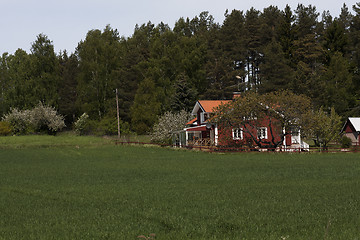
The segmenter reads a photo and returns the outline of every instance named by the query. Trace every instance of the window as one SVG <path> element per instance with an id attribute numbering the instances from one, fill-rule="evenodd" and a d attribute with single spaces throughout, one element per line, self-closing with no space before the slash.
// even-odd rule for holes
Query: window
<path id="1" fill-rule="evenodd" d="M 261 139 L 267 139 L 267 128 L 265 127 L 260 127 L 262 128 L 258 128 L 257 135 L 258 133 L 258 138 Z"/>
<path id="2" fill-rule="evenodd" d="M 242 128 L 234 128 L 236 129 L 232 129 L 232 134 L 233 140 L 242 140 L 243 138 L 243 132 Z"/>
<path id="3" fill-rule="evenodd" d="M 300 142 L 300 136 L 299 132 L 300 134 L 299 128 L 295 128 L 295 127 L 291 129 L 291 134 L 292 144 L 299 144 Z"/>

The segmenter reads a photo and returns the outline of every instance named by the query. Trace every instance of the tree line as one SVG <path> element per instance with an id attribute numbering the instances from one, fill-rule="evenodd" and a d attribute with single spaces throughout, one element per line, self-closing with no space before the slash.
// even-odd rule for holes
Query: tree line
<path id="1" fill-rule="evenodd" d="M 168 111 L 177 112 L 184 110 L 190 111 L 197 99 L 230 99 L 233 92 L 253 91 L 263 95 L 278 90 L 289 90 L 296 94 L 303 94 L 310 98 L 314 108 L 333 109 L 343 117 L 360 115 L 360 105 L 358 100 L 360 95 L 360 3 L 356 3 L 352 8 L 353 14 L 344 3 L 339 16 L 334 17 L 327 11 L 320 14 L 312 4 L 307 6 L 299 4 L 295 10 L 287 6 L 283 10 L 270 6 L 260 11 L 253 8 L 246 11 L 233 10 L 225 12 L 225 19 L 222 24 L 216 23 L 208 12 L 203 12 L 193 18 L 179 18 L 171 29 L 166 23 L 161 23 L 156 26 L 150 22 L 135 27 L 133 34 L 129 37 L 121 37 L 118 31 L 109 25 L 102 30 L 90 30 L 83 41 L 80 41 L 74 53 L 70 54 L 66 52 L 55 53 L 53 43 L 45 34 L 40 34 L 32 44 L 30 54 L 20 48 L 13 54 L 3 53 L 0 59 L 0 117 L 9 112 L 11 108 L 30 109 L 41 103 L 54 107 L 65 117 L 66 126 L 70 126 L 82 113 L 87 113 L 91 119 L 100 121 L 105 118 L 116 118 L 115 88 L 119 91 L 120 118 L 125 123 L 130 124 L 132 130 L 140 134 L 148 133 L 157 121 L 158 116 Z"/>

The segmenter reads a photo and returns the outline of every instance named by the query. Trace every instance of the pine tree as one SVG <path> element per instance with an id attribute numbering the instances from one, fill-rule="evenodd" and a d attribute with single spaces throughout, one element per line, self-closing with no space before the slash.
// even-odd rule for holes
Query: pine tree
<path id="1" fill-rule="evenodd" d="M 59 72 L 59 67 L 56 55 L 54 51 L 54 47 L 51 40 L 47 36 L 43 34 L 38 34 L 36 41 L 32 45 L 31 49 L 33 65 L 32 72 L 32 77 L 34 84 L 33 94 L 37 96 L 37 100 L 51 106 L 58 107 L 59 99 L 58 90 L 60 77 Z"/>
<path id="2" fill-rule="evenodd" d="M 161 103 L 158 98 L 158 94 L 159 90 L 155 85 L 154 81 L 149 78 L 145 78 L 140 84 L 136 94 L 133 106 L 131 107 L 132 125 L 132 129 L 136 131 L 136 133 L 140 134 L 144 134 L 149 133 L 155 123 L 156 123 L 158 115 L 161 113 Z"/>
<path id="3" fill-rule="evenodd" d="M 284 90 L 290 88 L 290 83 L 293 77 L 293 70 L 288 64 L 289 61 L 286 59 L 281 46 L 274 38 L 264 50 L 263 62 L 260 66 L 262 83 L 258 91 L 265 93 L 280 90 Z"/>

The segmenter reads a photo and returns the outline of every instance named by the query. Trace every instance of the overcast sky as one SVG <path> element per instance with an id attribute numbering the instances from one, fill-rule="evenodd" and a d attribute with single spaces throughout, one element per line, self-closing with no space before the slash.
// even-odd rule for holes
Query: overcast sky
<path id="1" fill-rule="evenodd" d="M 173 27 L 174 23 L 181 17 L 187 17 L 192 18 L 203 11 L 207 11 L 214 16 L 216 22 L 221 24 L 224 19 L 224 15 L 226 8 L 230 11 L 234 9 L 246 11 L 252 7 L 262 11 L 266 7 L 273 5 L 278 6 L 281 11 L 288 3 L 294 11 L 300 1 L 294 0 L 200 0 L 184 0 L 180 1 L 168 0 L 50 0 L 0 0 L 0 27 L 1 31 L 0 40 L 0 54 L 7 52 L 13 54 L 19 47 L 29 53 L 32 42 L 36 41 L 36 36 L 41 33 L 45 34 L 52 40 L 57 53 L 61 50 L 74 51 L 78 43 L 85 38 L 88 31 L 92 29 L 103 29 L 108 24 L 119 31 L 120 35 L 127 37 L 131 36 L 136 24 L 140 25 L 149 21 L 155 24 L 163 22 Z M 306 5 L 313 4 L 321 14 L 324 10 L 329 10 L 333 17 L 338 16 L 344 2 L 351 11 L 356 1 L 344 0 L 324 0 L 312 1 L 304 0 L 299 3 Z"/>

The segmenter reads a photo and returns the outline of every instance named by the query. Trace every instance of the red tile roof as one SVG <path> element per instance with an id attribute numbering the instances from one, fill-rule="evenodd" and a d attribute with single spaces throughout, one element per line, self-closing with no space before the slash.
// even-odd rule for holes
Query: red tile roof
<path id="1" fill-rule="evenodd" d="M 196 120 L 197 122 L 197 118 L 195 118 L 191 120 L 187 123 L 185 124 L 188 125 L 193 124 Z"/>
<path id="2" fill-rule="evenodd" d="M 231 101 L 232 100 L 200 100 L 197 102 L 199 102 L 201 106 L 205 111 L 206 112 L 213 112 L 215 108 L 222 104 L 225 104 Z"/>

